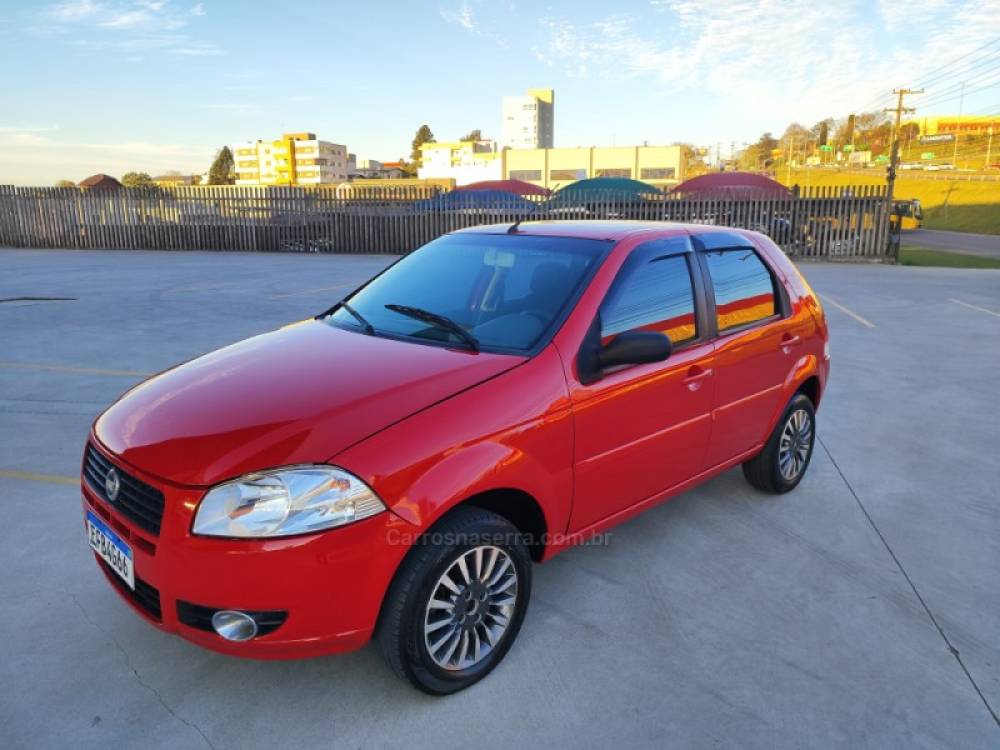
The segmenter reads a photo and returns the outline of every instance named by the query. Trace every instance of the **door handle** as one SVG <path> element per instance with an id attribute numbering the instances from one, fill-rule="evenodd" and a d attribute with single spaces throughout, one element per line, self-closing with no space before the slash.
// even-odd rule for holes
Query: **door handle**
<path id="1" fill-rule="evenodd" d="M 682 382 L 687 385 L 689 389 L 693 391 L 698 389 L 702 381 L 711 376 L 714 371 L 710 368 L 702 368 L 698 366 L 694 366 L 688 370 L 688 374 L 683 378 Z"/>
<path id="2" fill-rule="evenodd" d="M 793 334 L 785 334 L 781 339 L 781 348 L 784 349 L 797 345 L 801 342 L 801 338 L 797 335 Z"/>

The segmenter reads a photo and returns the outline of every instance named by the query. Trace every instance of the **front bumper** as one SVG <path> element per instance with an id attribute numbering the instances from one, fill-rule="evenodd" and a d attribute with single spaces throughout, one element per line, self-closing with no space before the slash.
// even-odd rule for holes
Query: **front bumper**
<path id="1" fill-rule="evenodd" d="M 231 655 L 266 659 L 297 658 L 350 651 L 362 646 L 371 638 L 385 592 L 406 549 L 390 542 L 404 530 L 411 533 L 413 527 L 388 511 L 347 526 L 312 535 L 268 540 L 232 540 L 191 536 L 191 522 L 204 489 L 174 486 L 125 463 L 92 441 L 105 457 L 122 469 L 164 492 L 165 506 L 159 535 L 153 535 L 125 517 L 82 480 L 83 507 L 102 517 L 132 548 L 137 589 L 131 590 L 95 554 L 99 567 L 122 598 L 148 622 L 206 648 Z M 244 642 L 227 641 L 213 632 L 186 625 L 178 616 L 178 602 L 218 609 L 288 612 L 284 621 L 273 631 Z"/>

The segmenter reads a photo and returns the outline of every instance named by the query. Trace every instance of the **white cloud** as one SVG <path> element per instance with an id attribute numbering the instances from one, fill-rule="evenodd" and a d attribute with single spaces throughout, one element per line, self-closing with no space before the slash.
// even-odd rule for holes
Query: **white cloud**
<path id="1" fill-rule="evenodd" d="M 319 97 L 315 95 L 300 95 L 296 96 L 289 97 L 289 102 L 305 102 L 314 101 L 319 99 Z"/>
<path id="2" fill-rule="evenodd" d="M 465 0 L 463 0 L 455 9 L 441 9 L 439 12 L 441 17 L 446 21 L 457 25 L 468 31 L 476 31 L 477 25 L 472 6 Z"/>
<path id="3" fill-rule="evenodd" d="M 214 152 L 214 148 L 175 144 L 158 144 L 141 141 L 106 143 L 58 141 L 21 130 L 14 132 L 0 130 L 0 184 L 12 183 L 37 185 L 54 182 L 59 179 L 71 179 L 78 181 L 91 174 L 101 172 L 116 175 L 132 170 L 159 173 L 172 169 L 188 172 L 200 172 L 207 168 Z"/>
<path id="4" fill-rule="evenodd" d="M 49 10 L 48 15 L 55 20 L 62 22 L 76 22 L 93 16 L 97 14 L 101 11 L 101 6 L 91 0 L 71 0 L 52 6 Z"/>
<path id="5" fill-rule="evenodd" d="M 93 50 L 117 52 L 127 55 L 134 55 L 140 53 L 160 52 L 180 56 L 217 56 L 227 54 L 213 43 L 199 41 L 186 34 L 144 34 L 128 35 L 122 37 L 81 39 L 75 41 L 79 46 Z"/>
<path id="6" fill-rule="evenodd" d="M 6 134 L 10 133 L 17 134 L 22 134 L 48 132 L 52 132 L 58 130 L 58 125 L 50 125 L 48 126 L 0 126 L 0 134 Z"/>
<path id="7" fill-rule="evenodd" d="M 98 25 L 104 28 L 121 29 L 129 29 L 143 27 L 150 25 L 155 15 L 147 10 L 137 9 L 132 10 L 117 12 L 110 14 L 101 20 Z"/>
<path id="8" fill-rule="evenodd" d="M 583 24 L 559 15 L 540 18 L 543 40 L 532 48 L 538 60 L 573 77 L 634 78 L 649 81 L 650 95 L 667 96 L 690 92 L 714 95 L 735 113 L 758 113 L 766 105 L 770 119 L 778 123 L 800 120 L 810 123 L 829 115 L 840 115 L 865 107 L 882 107 L 881 96 L 894 86 L 905 85 L 913 74 L 941 64 L 997 34 L 1000 0 L 983 0 L 958 5 L 940 0 L 917 0 L 904 4 L 906 31 L 928 37 L 916 49 L 891 39 L 885 26 L 898 4 L 884 0 L 882 15 L 815 0 L 653 0 L 653 14 L 616 14 Z"/>
<path id="9" fill-rule="evenodd" d="M 77 36 L 77 43 L 92 49 L 129 52 L 154 50 L 182 56 L 199 56 L 224 54 L 216 44 L 201 41 L 190 34 L 177 33 L 205 14 L 204 5 L 199 3 L 187 9 L 183 9 L 166 0 L 135 0 L 111 2 L 97 2 L 93 0 L 70 0 L 44 9 L 38 17 L 47 23 L 38 23 L 28 27 L 26 32 L 40 36 Z M 81 38 L 82 33 L 90 36 Z"/>
<path id="10" fill-rule="evenodd" d="M 513 25 L 511 16 L 516 15 L 516 8 L 511 4 L 504 8 L 499 8 L 494 4 L 483 6 L 481 0 L 462 0 L 457 6 L 450 8 L 439 8 L 439 16 L 447 23 L 453 25 L 465 32 L 491 40 L 499 46 L 505 48 L 509 46 L 509 40 L 495 29 Z M 481 19 L 481 15 L 484 11 L 490 16 L 485 20 Z"/>
<path id="11" fill-rule="evenodd" d="M 199 105 L 201 109 L 213 110 L 224 113 L 233 114 L 248 114 L 260 111 L 259 105 L 253 103 L 243 102 L 231 102 L 227 103 L 214 103 Z"/>

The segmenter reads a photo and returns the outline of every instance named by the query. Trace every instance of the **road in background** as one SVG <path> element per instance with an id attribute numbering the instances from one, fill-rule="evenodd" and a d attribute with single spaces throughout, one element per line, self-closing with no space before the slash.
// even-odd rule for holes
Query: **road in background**
<path id="1" fill-rule="evenodd" d="M 988 257 L 1000 259 L 1000 235 L 992 235 L 924 229 L 903 231 L 900 238 L 903 243 L 919 247 L 936 249 L 958 253 Z M 996 210 L 1000 213 L 1000 205 Z"/>
<path id="2" fill-rule="evenodd" d="M 76 475 L 88 426 L 102 408 L 143 376 L 212 349 L 317 313 L 392 260 L 386 257 L 211 253 L 0 250 L 0 363 L 0 567 L 3 571 L 3 636 L 0 640 L 0 746 L 14 748 L 386 747 L 433 748 L 583 747 L 814 748 L 983 748 L 1000 746 L 1000 730 L 987 705 L 1000 706 L 1000 546 L 1000 453 L 994 450 L 1000 385 L 1000 272 L 808 263 L 803 270 L 827 303 L 833 358 L 832 382 L 819 412 L 819 438 L 811 469 L 796 491 L 779 497 L 757 493 L 736 469 L 615 529 L 608 545 L 574 549 L 537 568 L 532 603 L 516 646 L 491 677 L 462 694 L 433 700 L 394 678 L 371 647 L 345 656 L 293 662 L 253 662 L 209 653 L 152 628 L 121 601 L 100 573 L 85 541 Z"/>

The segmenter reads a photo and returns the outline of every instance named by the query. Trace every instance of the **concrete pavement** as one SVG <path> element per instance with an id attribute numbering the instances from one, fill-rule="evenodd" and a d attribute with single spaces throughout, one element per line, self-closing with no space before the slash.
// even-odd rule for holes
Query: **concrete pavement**
<path id="1" fill-rule="evenodd" d="M 486 681 L 446 699 L 427 698 L 393 677 L 372 648 L 342 657 L 293 662 L 249 662 L 212 654 L 152 629 L 120 601 L 97 570 L 84 538 L 75 476 L 88 426 L 99 410 L 145 373 L 319 311 L 391 260 L 385 257 L 0 250 L 0 299 L 36 297 L 0 303 L 0 493 L 6 513 L 0 532 L 4 611 L 0 633 L 0 745 L 6 748 L 390 747 L 429 748 L 583 747 L 760 748 L 993 748 L 1000 745 L 1000 586 L 1000 453 L 996 449 L 1000 379 L 1000 271 L 819 264 L 802 266 L 826 304 L 832 334 L 833 376 L 819 415 L 818 447 L 810 472 L 796 491 L 778 498 L 756 493 L 735 470 L 616 529 L 608 546 L 575 549 L 536 569 L 535 591 L 523 630 L 507 659 Z"/>

